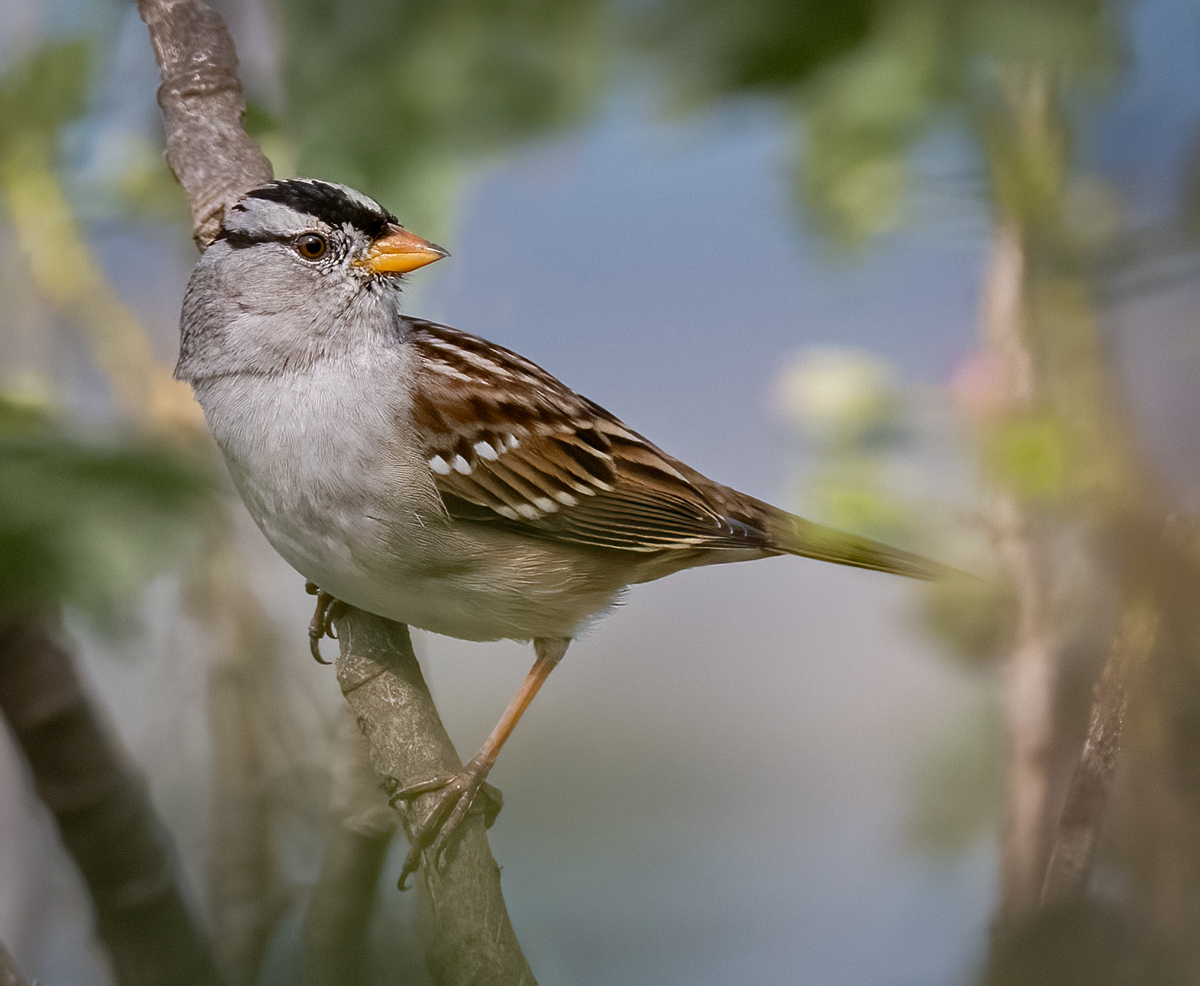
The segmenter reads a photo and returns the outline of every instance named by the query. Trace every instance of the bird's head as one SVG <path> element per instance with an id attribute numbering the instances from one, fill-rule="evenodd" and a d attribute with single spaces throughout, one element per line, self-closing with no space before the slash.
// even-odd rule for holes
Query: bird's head
<path id="1" fill-rule="evenodd" d="M 285 179 L 252 190 L 228 211 L 218 235 L 193 272 L 185 299 L 181 327 L 181 354 L 176 376 L 190 381 L 225 372 L 274 372 L 351 345 L 368 333 L 388 330 L 395 310 L 394 289 L 401 276 L 448 255 L 446 251 L 403 228 L 392 214 L 370 198 L 346 186 L 308 179 Z"/>

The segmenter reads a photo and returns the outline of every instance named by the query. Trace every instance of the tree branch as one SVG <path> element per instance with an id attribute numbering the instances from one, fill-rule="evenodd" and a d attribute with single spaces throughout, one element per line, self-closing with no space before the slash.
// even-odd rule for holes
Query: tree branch
<path id="1" fill-rule="evenodd" d="M 370 767 L 367 742 L 346 705 L 343 717 L 339 720 L 336 748 L 332 764 L 333 786 L 331 820 L 320 875 L 311 895 L 304 922 L 304 986 L 365 986 L 368 980 L 367 932 L 386 855 L 399 821 L 397 814 L 388 807 L 377 778 Z"/>
<path id="2" fill-rule="evenodd" d="M 1047 815 L 1050 796 L 1050 764 L 1055 730 L 1053 704 L 1061 643 L 1051 607 L 1052 581 L 1046 541 L 1047 528 L 1012 490 L 996 490 L 990 508 L 991 533 L 997 556 L 1016 590 L 1016 633 L 1004 665 L 1005 749 L 1004 816 L 1000 857 L 1000 886 L 995 925 L 999 928 L 1015 927 L 1036 908 L 1047 855 Z M 1027 409 L 1034 400 L 1037 384 L 1034 360 L 1027 341 L 1028 265 L 1022 231 L 1014 221 L 997 221 L 984 292 L 982 314 L 984 343 L 1003 365 L 1007 387 L 1006 401 L 1012 409 Z"/>
<path id="3" fill-rule="evenodd" d="M 166 125 L 167 161 L 185 189 L 193 217 L 194 238 L 202 251 L 214 240 L 226 210 L 248 190 L 273 178 L 272 165 L 241 127 L 246 99 L 237 73 L 238 55 L 222 18 L 201 0 L 139 0 L 139 14 L 147 25 L 163 81 L 157 94 Z"/>
<path id="4" fill-rule="evenodd" d="M 140 777 L 90 701 L 54 620 L 28 612 L 0 621 L 0 706 L 30 766 L 38 793 L 55 817 L 63 843 L 79 867 L 94 902 L 98 934 L 108 948 L 120 986 L 218 986 L 220 981 L 209 943 L 195 925 L 176 880 L 171 852 Z"/>
<path id="5" fill-rule="evenodd" d="M 1093 702 L 1088 731 L 1082 753 L 1071 780 L 1041 893 L 1041 905 L 1046 906 L 1081 896 L 1085 890 L 1095 853 L 1096 844 L 1119 756 L 1121 737 L 1131 676 L 1144 664 L 1154 646 L 1158 632 L 1159 616 L 1156 610 L 1142 603 L 1127 603 L 1102 675 L 1093 690 Z"/>
<path id="6" fill-rule="evenodd" d="M 139 12 L 148 26 L 163 80 L 158 96 L 167 127 L 167 159 L 186 190 L 193 215 L 194 237 L 202 250 L 213 240 L 225 210 L 250 188 L 272 178 L 271 165 L 240 127 L 244 100 L 233 42 L 219 16 L 199 0 L 139 0 Z M 338 664 L 338 679 L 370 747 L 372 764 L 379 775 L 403 783 L 456 773 L 462 766 L 433 706 L 404 626 L 353 609 L 338 624 L 343 649 Z M 421 894 L 430 968 L 438 984 L 514 984 L 535 983 L 509 922 L 499 885 L 499 869 L 490 853 L 482 819 L 475 815 L 463 825 L 442 874 L 422 866 Z M 409 812 L 428 807 L 428 798 L 419 798 Z"/>
<path id="7" fill-rule="evenodd" d="M 435 777 L 452 775 L 463 767 L 436 710 L 413 651 L 407 627 L 352 608 L 336 621 L 341 653 L 337 661 L 338 682 L 368 742 L 372 767 L 394 789 Z M 442 986 L 486 983 L 490 986 L 513 986 L 536 983 L 509 921 L 500 886 L 500 871 L 489 850 L 482 815 L 472 813 L 459 831 L 440 872 L 430 864 L 429 854 L 417 876 L 426 930 L 427 958 L 435 982 Z M 435 794 L 419 797 L 409 809 L 397 808 L 408 831 Z"/>

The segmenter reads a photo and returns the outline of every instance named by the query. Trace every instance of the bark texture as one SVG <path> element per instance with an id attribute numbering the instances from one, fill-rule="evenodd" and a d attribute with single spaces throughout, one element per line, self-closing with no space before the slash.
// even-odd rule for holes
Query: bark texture
<path id="1" fill-rule="evenodd" d="M 226 210 L 248 190 L 273 178 L 271 163 L 241 127 L 246 100 L 237 71 L 238 62 L 235 47 L 222 18 L 201 0 L 139 0 L 139 13 L 148 27 L 162 79 L 157 98 L 166 123 L 167 161 L 185 189 L 193 217 L 194 237 L 202 251 L 214 240 Z"/>
<path id="2" fill-rule="evenodd" d="M 439 717 L 414 654 L 407 627 L 353 608 L 335 622 L 341 644 L 336 676 L 369 747 L 370 763 L 391 790 L 462 770 L 462 763 Z M 473 812 L 459 830 L 440 871 L 429 865 L 429 853 L 417 876 L 430 970 L 438 986 L 513 986 L 536 983 L 510 923 L 500 888 L 500 872 L 488 846 L 483 818 Z M 407 827 L 427 808 L 429 796 L 423 796 L 400 815 Z"/>
<path id="3" fill-rule="evenodd" d="M 1131 678 L 1149 657 L 1157 637 L 1159 616 L 1156 610 L 1144 604 L 1127 604 L 1102 676 L 1095 686 L 1088 731 L 1081 757 L 1071 780 L 1041 894 L 1041 905 L 1045 906 L 1078 898 L 1084 894 L 1095 856 L 1096 845 L 1117 766 Z"/>

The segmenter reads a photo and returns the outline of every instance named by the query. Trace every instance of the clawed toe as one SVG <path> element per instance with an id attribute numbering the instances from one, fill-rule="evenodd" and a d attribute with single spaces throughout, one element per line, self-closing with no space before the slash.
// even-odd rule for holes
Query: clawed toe
<path id="1" fill-rule="evenodd" d="M 332 622 L 345 612 L 346 604 L 321 589 L 312 582 L 307 582 L 305 588 L 308 594 L 317 596 L 316 607 L 308 631 L 310 642 L 310 651 L 316 662 L 327 665 L 331 663 L 321 656 L 319 645 L 322 638 L 327 636 L 336 640 Z"/>
<path id="2" fill-rule="evenodd" d="M 491 765 L 472 760 L 460 773 L 412 785 L 395 792 L 388 798 L 392 807 L 401 802 L 410 802 L 423 795 L 436 792 L 428 813 L 410 826 L 410 846 L 398 882 L 398 889 L 405 890 L 407 877 L 418 869 L 422 855 L 426 850 L 430 850 L 429 863 L 438 868 L 449 844 L 473 808 L 484 815 L 485 827 L 492 825 L 503 804 L 503 796 L 499 790 L 485 781 Z"/>

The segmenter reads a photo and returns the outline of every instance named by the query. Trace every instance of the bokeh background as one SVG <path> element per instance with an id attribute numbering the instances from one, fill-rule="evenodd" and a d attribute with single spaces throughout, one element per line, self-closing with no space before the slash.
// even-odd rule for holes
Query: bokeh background
<path id="1" fill-rule="evenodd" d="M 451 0 L 436 4 L 363 0 L 223 0 L 250 100 L 246 123 L 280 173 L 339 180 L 371 194 L 453 257 L 410 278 L 408 310 L 479 334 L 527 355 L 705 474 L 784 507 L 936 556 L 986 578 L 935 589 L 792 558 L 693 571 L 633 590 L 622 607 L 575 644 L 513 737 L 492 776 L 507 805 L 490 835 L 517 934 L 542 984 L 724 983 L 945 984 L 1008 980 L 989 943 L 1014 900 L 1006 882 L 1006 673 L 1022 596 L 997 544 L 997 502 L 1015 510 L 1052 561 L 1044 827 L 1056 816 L 1121 599 L 1124 569 L 1101 550 L 1120 510 L 1186 524 L 1200 481 L 1200 332 L 1195 234 L 1200 222 L 1200 7 L 1186 0 L 876 0 L 832 5 L 785 0 Z M 321 861 L 341 701 L 332 673 L 307 656 L 304 582 L 262 542 L 199 438 L 189 396 L 169 386 L 181 295 L 195 257 L 184 199 L 162 161 L 156 65 L 134 5 L 116 0 L 0 0 L 0 494 L 0 589 L 59 602 L 92 688 L 146 776 L 199 912 L 219 910 L 216 816 L 228 791 L 229 727 L 211 682 L 233 662 L 246 673 L 274 914 L 260 982 L 296 982 L 301 914 Z M 1011 982 L 1190 981 L 1200 897 L 1188 632 L 1175 633 L 1169 703 L 1147 699 L 1091 887 L 1105 922 L 1052 943 L 1063 967 Z M 108 983 L 85 892 L 7 734 L 0 733 L 0 939 L 42 984 Z M 445 723 L 465 756 L 480 745 L 532 661 L 529 649 L 511 642 L 475 645 L 415 632 L 415 643 Z M 1024 267 L 1023 330 L 1039 375 L 1036 396 L 1021 393 L 995 322 L 1014 230 Z M 394 953 L 415 938 L 413 901 L 392 891 L 396 859 L 380 886 L 378 983 L 412 972 Z M 132 456 L 111 487 L 66 480 L 28 450 L 33 437 L 65 452 Z M 227 644 L 230 596 L 252 600 L 253 644 Z"/>

